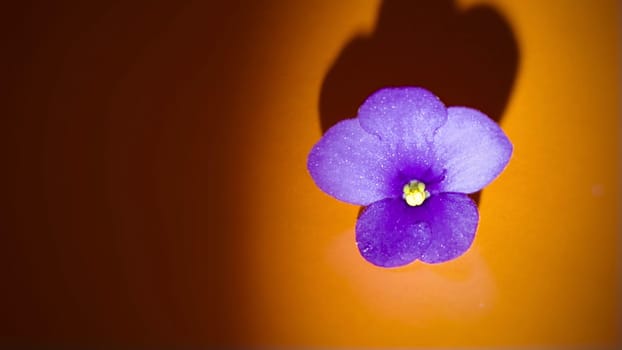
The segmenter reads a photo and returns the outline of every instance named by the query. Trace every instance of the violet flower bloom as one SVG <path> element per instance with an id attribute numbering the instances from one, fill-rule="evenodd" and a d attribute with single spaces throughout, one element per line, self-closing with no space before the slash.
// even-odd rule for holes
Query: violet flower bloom
<path id="1" fill-rule="evenodd" d="M 425 89 L 412 87 L 383 88 L 370 96 L 360 107 L 356 118 L 343 120 L 329 129 L 309 153 L 307 167 L 316 184 L 326 193 L 342 201 L 367 207 L 361 213 L 356 224 L 356 243 L 363 257 L 373 264 L 383 267 L 394 267 L 406 265 L 418 259 L 426 263 L 439 263 L 453 259 L 463 254 L 472 245 L 479 219 L 477 206 L 466 194 L 479 191 L 499 175 L 507 164 L 512 153 L 512 145 L 498 125 L 480 111 L 464 107 L 447 107 L 434 95 Z"/>

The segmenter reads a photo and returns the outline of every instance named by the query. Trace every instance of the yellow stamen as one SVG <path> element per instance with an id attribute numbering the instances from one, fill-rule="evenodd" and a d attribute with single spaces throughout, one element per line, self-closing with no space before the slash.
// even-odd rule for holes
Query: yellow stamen
<path id="1" fill-rule="evenodd" d="M 425 190 L 425 183 L 415 180 L 412 180 L 403 187 L 403 198 L 409 206 L 418 206 L 422 204 L 429 196 L 430 198 L 430 193 Z"/>

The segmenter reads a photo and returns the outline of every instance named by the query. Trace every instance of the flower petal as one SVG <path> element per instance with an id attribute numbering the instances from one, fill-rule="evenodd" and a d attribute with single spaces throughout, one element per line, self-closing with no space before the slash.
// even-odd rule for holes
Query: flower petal
<path id="1" fill-rule="evenodd" d="M 476 204 L 465 194 L 457 193 L 440 193 L 427 199 L 421 207 L 426 211 L 425 216 L 427 219 L 426 223 L 429 225 L 432 237 L 431 243 L 419 258 L 422 261 L 428 263 L 439 263 L 451 260 L 461 255 L 471 246 L 477 229 L 479 217 Z"/>
<path id="2" fill-rule="evenodd" d="M 408 264 L 420 257 L 429 245 L 431 236 L 431 229 L 428 223 L 428 213 L 420 207 L 409 207 L 402 198 L 390 198 L 373 203 L 362 212 L 356 224 L 356 241 L 360 252 L 365 259 L 375 265 L 383 267 L 396 267 Z"/>
<path id="3" fill-rule="evenodd" d="M 358 119 L 346 119 L 331 127 L 312 149 L 307 160 L 307 168 L 318 187 L 328 194 L 346 202 L 361 205 L 367 205 L 376 201 L 389 197 L 391 192 L 390 183 L 394 173 L 391 161 L 387 158 L 389 153 L 384 145 L 377 136 L 368 133 L 361 128 Z"/>
<path id="4" fill-rule="evenodd" d="M 435 153 L 440 165 L 445 171 L 445 178 L 440 186 L 440 191 L 447 192 L 472 193 L 480 190 L 497 177 L 506 166 L 511 156 L 513 147 L 506 135 L 496 123 L 479 111 L 464 107 L 449 107 L 447 121 L 437 132 L 434 141 Z"/>
<path id="5" fill-rule="evenodd" d="M 414 87 L 400 87 L 398 88 L 386 88 L 379 90 L 370 96 L 359 109 L 358 114 L 362 128 L 369 132 L 379 136 L 382 140 L 392 144 L 398 144 L 403 142 L 420 146 L 416 148 L 426 147 L 427 142 L 431 141 L 434 131 L 446 122 L 447 115 L 446 108 L 440 99 L 426 89 Z"/>

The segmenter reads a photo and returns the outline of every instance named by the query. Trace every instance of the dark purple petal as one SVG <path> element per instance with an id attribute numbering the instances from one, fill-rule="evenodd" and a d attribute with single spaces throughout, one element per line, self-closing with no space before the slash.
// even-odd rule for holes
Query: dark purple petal
<path id="1" fill-rule="evenodd" d="M 445 123 L 447 115 L 445 105 L 433 94 L 425 89 L 414 87 L 400 87 L 398 88 L 387 88 L 379 90 L 370 96 L 359 109 L 358 114 L 362 128 L 371 133 L 377 135 L 384 141 L 392 145 L 404 143 L 414 146 L 419 149 L 424 149 L 431 140 L 435 130 Z"/>
<path id="2" fill-rule="evenodd" d="M 440 193 L 427 199 L 421 207 L 425 212 L 425 214 L 419 214 L 426 219 L 427 226 L 429 225 L 432 237 L 430 244 L 419 258 L 422 261 L 428 263 L 439 263 L 451 260 L 461 255 L 471 246 L 477 229 L 479 217 L 476 204 L 465 194 L 457 193 Z"/>
<path id="3" fill-rule="evenodd" d="M 504 133 L 498 125 L 484 114 L 476 110 L 464 107 L 449 107 L 448 112 L 447 122 L 438 130 L 434 139 L 434 149 L 439 166 L 445 170 L 446 177 L 440 185 L 440 191 L 447 192 L 472 193 L 480 190 L 497 177 L 506 166 L 512 153 L 512 145 Z"/>
<path id="4" fill-rule="evenodd" d="M 364 258 L 375 265 L 383 267 L 396 267 L 408 264 L 420 257 L 429 245 L 431 236 L 430 218 L 426 210 L 422 210 L 423 206 L 417 207 L 409 207 L 402 198 L 391 198 L 373 203 L 362 212 L 356 224 L 356 240 L 359 250 Z"/>
<path id="5" fill-rule="evenodd" d="M 377 136 L 368 133 L 361 128 L 358 119 L 348 119 L 340 122 L 331 128 L 326 133 L 312 149 L 308 157 L 307 166 L 310 173 L 316 184 L 325 192 L 343 201 L 360 205 L 366 205 L 388 197 L 393 192 L 390 186 L 390 181 L 394 176 L 393 162 L 387 158 L 389 153 L 384 145 Z"/>

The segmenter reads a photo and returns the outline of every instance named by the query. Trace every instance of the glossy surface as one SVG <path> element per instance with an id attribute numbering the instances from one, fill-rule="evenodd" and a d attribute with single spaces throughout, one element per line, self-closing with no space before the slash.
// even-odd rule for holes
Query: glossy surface
<path id="1" fill-rule="evenodd" d="M 203 344 L 309 346 L 375 346 L 618 345 L 618 253 L 619 165 L 618 4 L 614 1 L 464 0 L 456 7 L 443 1 L 394 1 L 377 24 L 379 1 L 277 1 L 220 6 L 206 2 L 36 2 L 3 12 L 3 42 L 7 43 L 1 126 L 3 203 L 0 211 L 2 288 L 0 342 L 34 344 Z M 392 271 L 375 267 L 361 258 L 355 246 L 353 229 L 359 208 L 336 201 L 317 189 L 305 169 L 306 154 L 325 129 L 360 104 L 355 102 L 378 82 L 406 83 L 417 79 L 451 105 L 471 102 L 495 117 L 514 144 L 514 156 L 504 174 L 482 192 L 479 203 L 480 225 L 472 249 L 461 258 L 441 266 L 418 263 Z M 474 44 L 482 54 L 468 51 Z"/>

